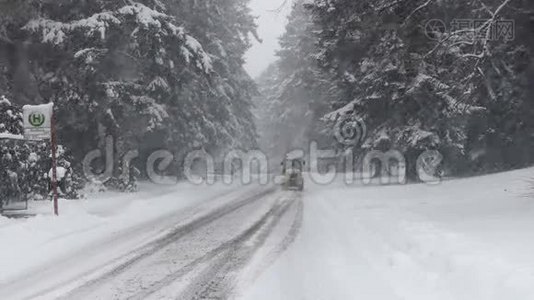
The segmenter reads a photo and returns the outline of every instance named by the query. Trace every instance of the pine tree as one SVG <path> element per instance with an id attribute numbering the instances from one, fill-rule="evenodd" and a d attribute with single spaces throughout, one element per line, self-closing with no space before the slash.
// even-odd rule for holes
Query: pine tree
<path id="1" fill-rule="evenodd" d="M 0 39 L 7 44 L 22 44 L 25 51 L 20 63 L 4 71 L 7 76 L 6 89 L 14 95 L 15 102 L 22 104 L 52 100 L 56 103 L 60 139 L 73 149 L 77 161 L 81 161 L 85 154 L 97 147 L 102 147 L 107 135 L 114 136 L 117 165 L 128 150 L 140 150 L 141 160 L 154 150 L 165 148 L 178 154 L 199 148 L 215 151 L 231 147 L 252 148 L 256 142 L 255 129 L 251 112 L 251 97 L 256 91 L 255 85 L 243 68 L 243 57 L 250 44 L 249 37 L 256 35 L 254 21 L 247 6 L 248 1 L 163 1 L 153 0 L 120 2 L 63 0 L 57 1 L 28 0 L 7 6 L 14 11 L 28 10 L 28 14 L 0 16 Z M 17 85 L 11 77 L 22 68 L 21 83 Z M 33 87 L 20 90 L 25 93 L 17 93 L 11 86 Z M 116 168 L 117 177 L 122 170 Z"/>
<path id="2" fill-rule="evenodd" d="M 249 149 L 256 146 L 256 133 L 255 126 L 251 112 L 252 106 L 251 99 L 257 92 L 256 86 L 244 69 L 244 55 L 251 46 L 250 38 L 257 38 L 256 27 L 247 0 L 234 1 L 224 0 L 209 0 L 200 2 L 196 1 L 167 1 L 169 10 L 189 28 L 208 52 L 213 63 L 213 73 L 210 81 L 210 85 L 202 90 L 195 90 L 193 94 L 206 106 L 203 110 L 204 116 L 199 119 L 192 119 L 191 122 L 200 122 L 199 127 L 207 127 L 207 134 L 200 142 L 206 150 L 218 150 L 231 147 Z"/>
<path id="3" fill-rule="evenodd" d="M 473 154 L 487 150 L 508 149 L 513 153 L 531 147 L 524 141 L 525 131 L 519 130 L 523 125 L 514 126 L 513 131 L 508 127 L 502 136 L 514 140 L 515 147 L 510 148 L 503 139 L 491 145 L 479 143 L 489 137 L 495 142 L 495 132 L 499 132 L 504 119 L 497 117 L 503 110 L 498 111 L 494 100 L 502 99 L 507 110 L 517 120 L 520 114 L 518 107 L 529 108 L 524 83 L 526 72 L 531 68 L 521 65 L 519 57 L 530 62 L 528 47 L 520 45 L 529 39 L 520 42 L 496 41 L 486 38 L 484 28 L 475 28 L 469 33 L 460 31 L 430 32 L 422 30 L 429 19 L 442 19 L 444 23 L 452 24 L 454 20 L 445 18 L 449 15 L 459 19 L 487 19 L 491 25 L 502 19 L 526 20 L 527 4 L 524 0 L 517 3 L 521 9 L 508 9 L 509 1 L 493 1 L 485 6 L 476 1 L 471 1 L 459 3 L 455 1 L 373 1 L 317 0 L 308 6 L 320 31 L 317 42 L 320 63 L 325 73 L 335 74 L 333 79 L 340 92 L 331 102 L 337 110 L 328 116 L 340 117 L 344 114 L 357 115 L 365 121 L 369 134 L 364 146 L 364 150 L 378 149 L 383 150 L 394 149 L 402 151 L 411 163 L 423 150 L 438 149 L 446 158 L 449 172 L 457 174 L 471 168 Z M 481 121 L 494 128 L 485 133 L 480 131 L 483 126 Z M 414 176 L 415 169 L 412 163 L 409 172 Z M 522 157 L 522 164 L 526 163 L 530 158 Z M 483 37 L 473 42 L 473 35 Z M 513 133 L 518 133 L 514 138 L 509 136 Z M 516 65 L 520 71 L 513 70 Z"/>

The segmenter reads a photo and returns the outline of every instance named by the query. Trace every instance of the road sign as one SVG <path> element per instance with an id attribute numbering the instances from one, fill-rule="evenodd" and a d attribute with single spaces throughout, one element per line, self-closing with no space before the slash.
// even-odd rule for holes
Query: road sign
<path id="1" fill-rule="evenodd" d="M 47 140 L 51 139 L 52 135 L 52 126 L 53 106 L 53 102 L 48 104 L 38 105 L 27 105 L 23 107 L 24 135 L 25 139 L 35 141 L 43 140 Z"/>
<path id="2" fill-rule="evenodd" d="M 57 170 L 57 138 L 55 128 L 53 110 L 53 103 L 38 105 L 27 105 L 23 107 L 24 139 L 34 141 L 50 140 L 51 144 L 51 151 L 52 175 L 51 182 L 53 193 L 54 211 L 55 215 L 59 215 L 58 206 L 58 193 Z"/>

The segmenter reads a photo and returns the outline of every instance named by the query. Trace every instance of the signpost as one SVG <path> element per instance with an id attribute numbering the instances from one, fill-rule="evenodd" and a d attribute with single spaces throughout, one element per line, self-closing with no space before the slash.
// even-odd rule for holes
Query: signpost
<path id="1" fill-rule="evenodd" d="M 34 141 L 51 140 L 51 146 L 52 174 L 51 182 L 53 193 L 54 211 L 55 215 L 59 215 L 58 206 L 58 194 L 57 171 L 57 164 L 56 160 L 57 152 L 57 138 L 55 130 L 55 123 L 53 111 L 53 103 L 38 105 L 27 105 L 23 107 L 24 137 L 27 140 Z"/>

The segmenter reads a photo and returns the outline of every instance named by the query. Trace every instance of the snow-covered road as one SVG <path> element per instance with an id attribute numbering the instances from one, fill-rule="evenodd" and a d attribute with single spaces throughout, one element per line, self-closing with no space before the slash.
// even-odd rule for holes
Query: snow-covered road
<path id="1" fill-rule="evenodd" d="M 173 213 L 159 216 L 153 220 L 141 222 L 119 230 L 113 235 L 99 239 L 83 248 L 62 257 L 52 263 L 33 268 L 32 273 L 13 278 L 0 285 L 0 298 L 5 299 L 170 299 L 227 298 L 233 293 L 244 268 L 248 268 L 248 274 L 256 274 L 266 265 L 260 264 L 253 268 L 252 258 L 261 256 L 261 262 L 272 260 L 288 246 L 297 234 L 302 214 L 302 202 L 298 194 L 281 192 L 272 187 L 250 186 L 231 189 L 211 188 L 221 191 L 220 195 L 208 195 L 207 199 L 199 199 L 192 205 L 179 209 L 169 206 Z M 51 243 L 92 230 L 86 229 L 71 232 L 53 239 Z M 17 264 L 11 264 L 12 268 L 17 269 Z M 167 197 L 173 194 L 162 193 Z M 159 203 L 160 209 L 166 209 Z"/>
<path id="2" fill-rule="evenodd" d="M 163 237 L 132 253 L 111 270 L 65 295 L 65 299 L 192 299 L 199 297 L 203 299 L 230 297 L 236 283 L 234 277 L 247 263 L 284 218 L 294 219 L 301 208 L 297 198 L 290 194 L 274 194 L 271 189 L 235 201 L 195 218 L 186 224 L 178 226 Z M 282 244 L 287 235 L 278 235 Z M 289 234 L 289 228 L 279 228 L 285 230 Z"/>
<path id="3" fill-rule="evenodd" d="M 273 186 L 247 185 L 199 187 L 184 184 L 174 187 L 144 186 L 141 193 L 129 195 L 107 195 L 82 202 L 62 202 L 63 214 L 58 218 L 46 214 L 25 220 L 0 218 L 0 239 L 4 242 L 0 252 L 0 299 L 242 299 L 246 300 L 387 299 L 490 299 L 534 299 L 534 204 L 530 183 L 532 169 L 475 178 L 447 181 L 437 185 L 376 186 L 346 185 L 339 180 L 329 185 L 308 184 L 304 193 L 284 192 Z M 42 207 L 33 207 L 34 212 L 44 212 Z"/>

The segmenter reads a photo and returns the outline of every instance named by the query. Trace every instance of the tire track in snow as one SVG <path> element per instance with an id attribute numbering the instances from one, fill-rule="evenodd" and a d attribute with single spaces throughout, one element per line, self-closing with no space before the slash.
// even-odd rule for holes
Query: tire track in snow
<path id="1" fill-rule="evenodd" d="M 289 231 L 275 250 L 281 252 L 273 254 L 275 258 L 290 245 L 298 233 L 301 224 L 303 207 L 302 200 L 298 197 L 286 198 L 282 197 L 282 201 L 276 205 L 260 220 L 241 235 L 227 245 L 225 251 L 221 252 L 188 286 L 185 291 L 181 293 L 178 299 L 189 299 L 193 300 L 202 299 L 227 299 L 231 297 L 238 283 L 236 279 L 240 270 L 251 260 L 256 253 L 265 243 L 268 238 L 283 218 L 286 217 L 291 209 L 296 209 L 295 218 Z M 269 264 L 262 264 L 261 267 L 265 267 Z M 151 294 L 144 294 L 141 296 L 147 296 Z M 138 299 L 144 299 L 144 297 L 139 297 Z"/>
<path id="2" fill-rule="evenodd" d="M 223 199 L 233 196 L 240 198 L 246 195 L 241 192 L 244 189 L 230 189 L 211 199 L 205 199 L 201 205 L 193 204 L 180 210 L 173 211 L 161 216 L 157 219 L 149 220 L 125 229 L 96 241 L 90 243 L 84 248 L 71 253 L 66 257 L 55 259 L 28 274 L 21 275 L 1 284 L 0 285 L 0 298 L 8 298 L 15 294 L 17 299 L 33 299 L 42 295 L 55 291 L 63 290 L 66 285 L 70 285 L 71 289 L 75 288 L 80 278 L 91 278 L 97 273 L 124 260 L 135 252 L 142 248 L 142 246 L 136 246 L 133 251 L 121 252 L 118 257 L 111 258 L 104 265 L 100 262 L 93 267 L 85 269 L 81 272 L 61 280 L 55 280 L 50 284 L 35 288 L 35 290 L 26 291 L 28 286 L 33 286 L 37 283 L 39 283 L 45 278 L 53 277 L 62 269 L 68 270 L 78 263 L 80 257 L 91 257 L 95 255 L 95 250 L 104 249 L 118 245 L 135 237 L 146 228 L 150 228 L 165 227 L 161 224 L 166 224 L 175 225 L 177 217 L 189 218 L 198 212 L 199 208 L 205 204 L 214 203 Z M 167 189 L 165 192 L 158 193 L 155 198 L 171 194 Z M 158 240 L 162 231 L 158 231 L 156 237 L 152 240 Z M 75 231 L 75 233 L 85 232 L 84 230 Z M 14 226 L 9 223 L 6 227 Z M 246 191 L 249 194 L 253 191 Z"/>
<path id="3" fill-rule="evenodd" d="M 176 228 L 161 238 L 151 242 L 144 246 L 131 252 L 120 259 L 116 260 L 117 266 L 94 279 L 87 281 L 83 285 L 76 287 L 63 296 L 52 296 L 58 299 L 81 299 L 75 295 L 82 295 L 103 283 L 127 271 L 138 263 L 151 256 L 167 246 L 172 244 L 191 233 L 209 224 L 230 214 L 239 209 L 257 202 L 267 196 L 275 192 L 276 189 L 271 187 L 260 191 L 248 196 L 245 196 L 226 205 L 194 219 L 186 224 Z M 32 295 L 23 299 L 32 299 L 53 293 L 61 288 L 62 284 Z M 91 274 L 85 274 L 81 276 L 88 276 Z"/>
<path id="4" fill-rule="evenodd" d="M 302 227 L 304 219 L 304 203 L 301 198 L 300 194 L 297 205 L 298 206 L 293 220 L 287 234 L 282 241 L 283 242 L 277 244 L 274 248 L 267 251 L 257 265 L 254 265 L 251 272 L 247 273 L 248 277 L 243 279 L 240 285 L 243 289 L 253 284 L 267 268 L 273 264 L 287 249 L 291 246 L 298 236 Z"/>

